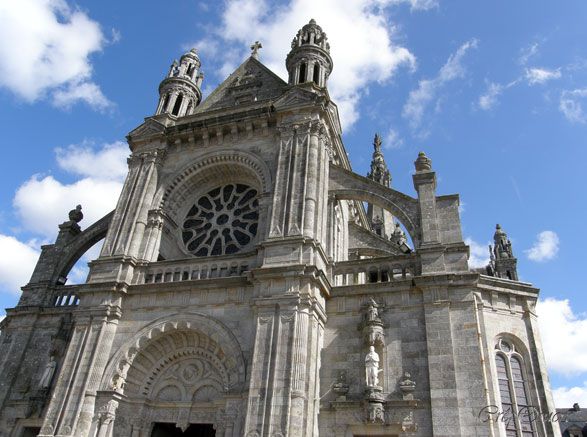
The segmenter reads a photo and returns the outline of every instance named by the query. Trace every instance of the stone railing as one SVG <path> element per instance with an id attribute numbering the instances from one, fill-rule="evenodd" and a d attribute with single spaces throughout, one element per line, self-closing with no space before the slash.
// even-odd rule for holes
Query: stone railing
<path id="1" fill-rule="evenodd" d="M 64 307 L 75 306 L 79 305 L 78 286 L 74 285 L 69 286 L 62 286 L 56 289 L 53 296 L 52 303 L 54 307 Z"/>
<path id="2" fill-rule="evenodd" d="M 415 254 L 406 255 L 383 257 L 346 261 L 335 263 L 332 270 L 333 282 L 334 286 L 357 285 L 372 283 L 389 282 L 406 279 L 415 276 L 417 273 Z"/>
<path id="3" fill-rule="evenodd" d="M 149 264 L 146 268 L 143 277 L 143 283 L 162 283 L 219 278 L 241 276 L 247 271 L 256 266 L 256 254 L 249 254 L 237 256 L 233 255 L 204 258 L 192 258 L 188 260 L 168 261 L 162 261 Z"/>

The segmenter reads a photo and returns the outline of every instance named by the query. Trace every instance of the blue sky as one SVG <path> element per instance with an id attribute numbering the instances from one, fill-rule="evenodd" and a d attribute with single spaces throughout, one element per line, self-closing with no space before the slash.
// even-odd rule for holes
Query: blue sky
<path id="1" fill-rule="evenodd" d="M 582 167 L 587 159 L 587 2 L 509 1 L 484 2 L 429 0 L 296 0 L 273 2 L 260 0 L 192 1 L 156 2 L 23 0 L 0 3 L 0 118 L 3 125 L 0 202 L 0 307 L 12 307 L 18 302 L 18 286 L 27 282 L 41 244 L 53 241 L 58 225 L 78 202 L 84 206 L 84 227 L 113 208 L 126 171 L 125 135 L 155 111 L 158 87 L 172 60 L 194 45 L 199 49 L 205 73 L 204 92 L 208 93 L 249 55 L 248 45 L 256 40 L 262 41 L 261 60 L 283 77 L 285 56 L 295 31 L 314 17 L 330 37 L 334 66 L 328 89 L 341 110 L 345 143 L 355 171 L 366 175 L 375 131 L 381 133 L 394 188 L 415 195 L 410 177 L 418 151 L 424 150 L 432 160 L 439 179 L 438 194 L 461 194 L 463 231 L 472 249 L 472 265 L 483 264 L 497 222 L 509 233 L 519 264 L 519 276 L 541 288 L 541 328 L 557 402 L 564 407 L 578 401 L 587 404 L 587 335 L 587 307 L 583 271 L 586 208 Z M 70 279 L 83 280 L 83 268 L 77 267 Z"/>

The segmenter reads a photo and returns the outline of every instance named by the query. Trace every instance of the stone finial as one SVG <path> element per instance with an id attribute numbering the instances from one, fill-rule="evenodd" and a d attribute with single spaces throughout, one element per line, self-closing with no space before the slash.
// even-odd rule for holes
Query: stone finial
<path id="1" fill-rule="evenodd" d="M 374 139 L 374 143 L 373 143 L 375 151 L 376 152 L 380 152 L 381 150 L 382 141 L 380 135 L 377 133 L 376 132 Z"/>
<path id="2" fill-rule="evenodd" d="M 573 410 L 576 411 L 580 411 L 581 409 L 579 403 L 574 403 L 573 406 Z"/>
<path id="3" fill-rule="evenodd" d="M 251 57 L 258 59 L 259 57 L 259 49 L 263 48 L 262 44 L 258 41 L 256 41 L 250 46 L 251 52 Z"/>
<path id="4" fill-rule="evenodd" d="M 77 205 L 75 209 L 71 210 L 69 213 L 69 219 L 71 222 L 78 223 L 83 219 L 82 207 L 81 205 Z"/>
<path id="5" fill-rule="evenodd" d="M 419 152 L 418 157 L 414 163 L 416 171 L 419 172 L 429 171 L 432 169 L 431 164 L 432 161 L 428 158 L 424 152 Z"/>
<path id="6" fill-rule="evenodd" d="M 383 154 L 381 150 L 382 141 L 380 135 L 376 133 L 373 141 L 374 151 L 372 157 L 371 165 L 371 169 L 367 176 L 369 178 L 387 187 L 389 187 L 391 180 L 391 175 L 384 158 Z"/>

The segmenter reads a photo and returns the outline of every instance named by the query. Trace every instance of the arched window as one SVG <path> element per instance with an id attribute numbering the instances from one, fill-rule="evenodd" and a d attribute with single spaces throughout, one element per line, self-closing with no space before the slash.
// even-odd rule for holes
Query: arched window
<path id="1" fill-rule="evenodd" d="M 320 86 L 320 68 L 319 64 L 315 64 L 313 70 L 313 81 L 316 85 Z"/>
<path id="2" fill-rule="evenodd" d="M 173 109 L 172 114 L 173 115 L 177 116 L 179 113 L 183 99 L 183 95 L 181 94 L 179 94 L 176 99 Z"/>
<path id="3" fill-rule="evenodd" d="M 306 65 L 307 64 L 303 63 L 300 65 L 299 74 L 299 79 L 298 83 L 304 83 L 306 79 Z"/>
<path id="4" fill-rule="evenodd" d="M 168 93 L 165 97 L 161 110 L 162 113 L 165 113 L 168 109 L 167 107 L 169 103 L 170 97 L 170 96 Z"/>
<path id="5" fill-rule="evenodd" d="M 496 347 L 496 352 L 495 359 L 497 374 L 497 378 L 501 403 L 501 409 L 507 437 L 534 437 L 538 434 L 536 434 L 532 416 L 533 410 L 529 407 L 527 381 L 526 381 L 522 357 L 515 349 L 513 344 L 505 340 L 500 339 Z"/>

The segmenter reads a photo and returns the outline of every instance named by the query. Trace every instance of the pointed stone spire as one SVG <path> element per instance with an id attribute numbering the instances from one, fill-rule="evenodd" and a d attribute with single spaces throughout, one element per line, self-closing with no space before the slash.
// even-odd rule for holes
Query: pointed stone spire
<path id="1" fill-rule="evenodd" d="M 370 179 L 386 187 L 390 187 L 391 178 L 389 170 L 386 163 L 381 149 L 382 141 L 380 135 L 376 133 L 373 142 L 374 150 L 370 170 L 367 176 Z M 367 216 L 373 231 L 378 235 L 384 238 L 390 238 L 395 230 L 394 222 L 392 214 L 379 206 L 368 204 Z"/>
<path id="2" fill-rule="evenodd" d="M 517 260 L 513 254 L 512 245 L 506 233 L 497 223 L 494 235 L 494 246 L 490 246 L 490 264 L 488 267 L 488 272 L 493 276 L 518 281 L 517 268 Z"/>
<path id="3" fill-rule="evenodd" d="M 376 133 L 373 141 L 374 151 L 372 157 L 371 170 L 367 177 L 387 187 L 389 187 L 391 180 L 391 176 L 385 161 L 381 148 L 382 143 L 380 135 Z"/>

